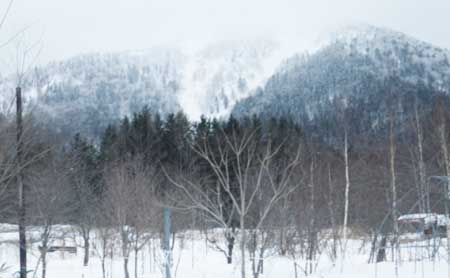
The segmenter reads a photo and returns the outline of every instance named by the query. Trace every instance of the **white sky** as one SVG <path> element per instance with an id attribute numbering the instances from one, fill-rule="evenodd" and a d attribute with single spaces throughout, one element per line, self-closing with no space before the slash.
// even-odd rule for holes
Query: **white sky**
<path id="1" fill-rule="evenodd" d="M 35 0 L 15 0 L 4 27 L 0 31 L 0 44 L 10 36 L 27 26 L 31 26 L 26 33 L 26 41 L 32 43 L 41 38 L 43 48 L 39 56 L 41 63 L 65 58 L 81 53 L 97 51 L 117 51 L 149 48 L 154 45 L 177 43 L 181 42 L 199 45 L 207 41 L 261 36 L 274 37 L 278 39 L 299 40 L 306 46 L 326 30 L 333 29 L 333 26 L 357 22 L 362 22 L 395 29 L 442 47 L 450 48 L 450 0 L 220 0 Z M 0 59 L 7 59 L 12 53 L 4 48 L 0 50 Z M 0 0 L 0 15 L 6 8 L 9 0 Z"/>

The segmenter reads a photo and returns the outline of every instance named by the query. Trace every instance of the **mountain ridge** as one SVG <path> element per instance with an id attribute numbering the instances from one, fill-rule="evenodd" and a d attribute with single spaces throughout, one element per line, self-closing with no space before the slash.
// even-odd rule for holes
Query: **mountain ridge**
<path id="1" fill-rule="evenodd" d="M 240 116 L 255 114 L 270 117 L 291 117 L 295 120 L 305 125 L 317 118 L 327 117 L 336 113 L 336 101 L 362 106 L 368 114 L 378 114 L 366 122 L 367 126 L 374 126 L 378 123 L 383 122 L 383 114 L 376 111 L 387 111 L 386 102 L 389 90 L 396 90 L 399 97 L 406 97 L 407 92 L 414 90 L 427 90 L 429 94 L 444 93 L 448 95 L 450 88 L 450 58 L 449 51 L 412 38 L 399 32 L 373 27 L 367 29 L 361 27 L 355 31 L 350 28 L 348 33 L 341 33 L 329 43 L 312 54 L 296 55 L 287 60 L 279 71 L 272 76 L 258 93 L 241 101 L 234 107 L 233 114 Z"/>
<path id="2" fill-rule="evenodd" d="M 163 115 L 183 111 L 194 121 L 203 116 L 224 118 L 233 113 L 237 115 L 264 114 L 278 117 L 287 115 L 312 120 L 325 103 L 331 103 L 335 98 L 350 95 L 364 82 L 372 79 L 374 83 L 397 76 L 402 83 L 428 85 L 437 90 L 448 92 L 450 85 L 450 52 L 397 31 L 366 25 L 349 25 L 332 32 L 313 52 L 296 52 L 285 47 L 281 42 L 263 38 L 243 40 L 216 42 L 195 50 L 171 46 L 160 46 L 148 49 L 108 53 L 81 54 L 66 60 L 50 63 L 46 66 L 36 67 L 30 76 L 23 84 L 27 102 L 35 107 L 43 120 L 65 134 L 77 130 L 96 136 L 108 124 L 130 115 L 147 106 L 154 112 Z M 3 113 L 10 108 L 14 90 L 13 79 L 4 76 L 0 83 L 0 88 L 4 93 L 1 101 Z M 364 93 L 357 93 L 364 98 Z"/>

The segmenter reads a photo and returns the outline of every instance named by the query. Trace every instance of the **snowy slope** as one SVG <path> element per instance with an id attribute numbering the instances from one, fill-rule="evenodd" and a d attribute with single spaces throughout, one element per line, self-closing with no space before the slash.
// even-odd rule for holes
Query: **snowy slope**
<path id="1" fill-rule="evenodd" d="M 339 99 L 365 108 L 356 112 L 371 118 L 366 121 L 365 126 L 377 125 L 386 114 L 385 101 L 390 90 L 402 97 L 411 92 L 420 90 L 427 92 L 422 101 L 427 102 L 433 93 L 450 93 L 450 55 L 449 51 L 418 40 L 401 33 L 387 29 L 370 26 L 349 26 L 334 32 L 322 42 L 320 47 L 313 53 L 293 56 L 285 61 L 271 78 L 267 82 L 264 88 L 254 95 L 241 101 L 235 106 L 233 112 L 237 115 L 262 114 L 270 117 L 288 116 L 299 122 L 305 123 L 311 121 L 319 116 L 327 115 L 331 117 L 336 111 L 335 100 Z"/>
<path id="2" fill-rule="evenodd" d="M 179 110 L 176 94 L 178 90 L 181 73 L 178 66 L 183 61 L 184 57 L 178 50 L 162 48 L 155 48 L 144 52 L 133 52 L 81 55 L 65 61 L 51 63 L 44 67 L 39 67 L 30 72 L 22 85 L 28 110 L 33 110 L 37 118 L 63 133 L 69 133 L 79 131 L 95 136 L 102 132 L 106 125 L 134 112 L 141 110 L 144 105 L 151 107 L 153 111 L 165 114 Z M 0 83 L 3 92 L 14 92 L 14 77 Z M 3 95 L 3 103 L 9 103 L 13 95 Z"/>
<path id="3" fill-rule="evenodd" d="M 51 63 L 33 70 L 23 84 L 25 97 L 35 113 L 39 113 L 41 119 L 62 132 L 77 130 L 96 136 L 108 124 L 140 110 L 145 105 L 153 111 L 164 115 L 182 110 L 193 120 L 197 120 L 203 114 L 209 116 L 227 116 L 237 101 L 248 96 L 272 74 L 279 63 L 285 56 L 276 42 L 266 39 L 215 42 L 197 50 L 181 47 L 173 47 L 163 46 L 141 51 L 131 51 L 119 53 L 102 53 L 81 55 L 67 60 Z M 14 90 L 14 77 L 0 79 L 0 88 L 3 93 L 0 99 L 1 111 L 6 112 L 10 106 Z"/>
<path id="4" fill-rule="evenodd" d="M 361 24 L 362 25 L 348 25 L 331 32 L 328 38 L 322 41 L 322 45 L 337 43 L 345 45 L 350 54 L 357 53 L 367 56 L 373 61 L 383 75 L 389 75 L 396 74 L 402 76 L 408 81 L 416 83 L 421 82 L 428 83 L 432 83 L 436 86 L 441 87 L 445 85 L 447 90 L 449 85 L 450 65 L 450 52 L 446 49 L 440 48 L 414 38 L 400 32 L 384 28 Z"/>
<path id="5" fill-rule="evenodd" d="M 180 104 L 184 111 L 189 115 L 191 119 L 198 119 L 200 115 L 215 116 L 219 117 L 224 116 L 228 116 L 237 101 L 249 96 L 256 87 L 262 85 L 266 79 L 270 76 L 283 58 L 282 57 L 280 45 L 270 40 L 262 39 L 256 39 L 254 40 L 221 42 L 212 44 L 194 54 L 185 66 L 182 91 L 180 95 Z"/>

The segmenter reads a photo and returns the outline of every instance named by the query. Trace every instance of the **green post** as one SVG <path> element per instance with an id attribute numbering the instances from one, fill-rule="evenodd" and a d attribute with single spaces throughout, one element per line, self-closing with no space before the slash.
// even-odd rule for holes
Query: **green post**
<path id="1" fill-rule="evenodd" d="M 171 276 L 170 269 L 171 271 L 171 250 L 170 246 L 171 224 L 171 212 L 169 208 L 163 208 L 163 222 L 164 230 L 163 247 L 165 255 L 165 278 L 170 278 Z"/>

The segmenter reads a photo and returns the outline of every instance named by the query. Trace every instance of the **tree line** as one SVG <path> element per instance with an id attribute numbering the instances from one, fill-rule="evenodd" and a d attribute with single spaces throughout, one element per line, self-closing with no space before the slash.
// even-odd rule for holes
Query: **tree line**
<path id="1" fill-rule="evenodd" d="M 98 140 L 89 139 L 80 134 L 68 139 L 60 136 L 33 119 L 32 114 L 24 117 L 23 152 L 21 161 L 17 161 L 14 150 L 15 140 L 14 125 L 9 118 L 1 118 L 0 149 L 1 182 L 0 205 L 2 222 L 17 223 L 17 201 L 16 173 L 19 168 L 27 194 L 27 225 L 41 226 L 37 240 L 41 248 L 42 277 L 45 277 L 47 252 L 61 234 L 58 225 L 69 224 L 76 228 L 84 251 L 84 265 L 88 265 L 90 256 L 94 251 L 101 259 L 105 276 L 105 261 L 110 253 L 113 242 L 119 242 L 125 276 L 130 278 L 129 259 L 134 258 L 135 274 L 139 259 L 137 255 L 151 239 L 161 237 L 162 207 L 172 207 L 174 234 L 190 230 L 200 230 L 210 246 L 224 255 L 224 263 L 235 263 L 234 257 L 240 256 L 242 278 L 250 268 L 254 278 L 264 271 L 264 258 L 271 254 L 288 255 L 294 262 L 305 257 L 309 263 L 297 268 L 307 274 L 315 271 L 313 262 L 318 255 L 325 254 L 334 260 L 345 256 L 346 240 L 358 234 L 370 238 L 400 233 L 396 220 L 399 214 L 417 212 L 444 212 L 443 187 L 430 181 L 429 176 L 450 176 L 450 166 L 448 150 L 448 96 L 438 95 L 428 107 L 414 98 L 391 98 L 387 104 L 386 125 L 375 134 L 358 133 L 358 116 L 341 102 L 335 101 L 336 113 L 317 121 L 317 127 L 302 126 L 288 118 L 246 117 L 223 120 L 203 118 L 192 124 L 183 113 L 171 114 L 164 118 L 147 108 L 106 128 Z M 407 118 L 398 110 L 406 104 L 412 112 Z M 210 231 L 219 229 L 221 237 Z"/>

